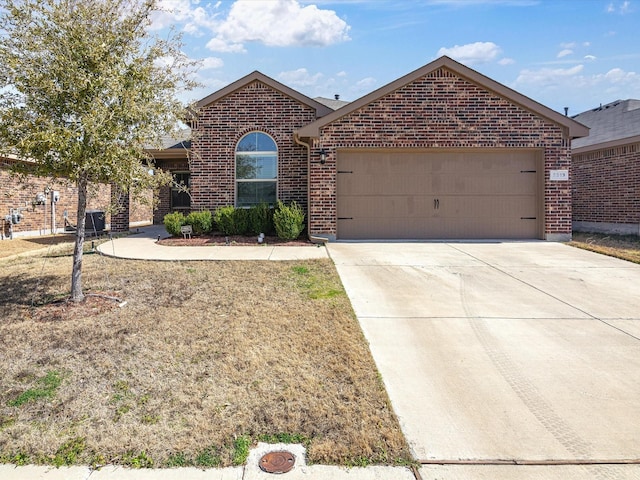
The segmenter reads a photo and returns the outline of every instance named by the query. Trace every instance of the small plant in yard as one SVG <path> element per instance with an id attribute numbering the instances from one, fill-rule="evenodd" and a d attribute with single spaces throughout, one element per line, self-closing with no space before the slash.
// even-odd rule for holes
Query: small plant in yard
<path id="1" fill-rule="evenodd" d="M 217 208 L 214 214 L 214 221 L 220 231 L 226 235 L 243 235 L 248 233 L 249 223 L 248 210 L 231 206 Z"/>
<path id="2" fill-rule="evenodd" d="M 207 234 L 211 232 L 213 227 L 213 220 L 211 212 L 207 210 L 202 211 L 192 212 L 187 215 L 185 222 L 186 225 L 191 225 L 195 235 Z"/>
<path id="3" fill-rule="evenodd" d="M 273 220 L 273 209 L 265 202 L 255 205 L 249 209 L 249 224 L 250 232 L 256 235 L 261 233 L 268 234 L 272 233 L 274 229 Z"/>
<path id="4" fill-rule="evenodd" d="M 154 463 L 151 457 L 147 455 L 144 451 L 137 454 L 135 452 L 129 451 L 123 456 L 121 464 L 129 467 L 138 469 L 143 468 L 153 468 Z"/>
<path id="5" fill-rule="evenodd" d="M 258 440 L 265 443 L 273 443 L 296 444 L 301 444 L 307 446 L 311 440 L 304 435 L 300 434 L 280 433 L 274 434 L 264 434 L 259 436 Z"/>
<path id="6" fill-rule="evenodd" d="M 56 452 L 52 463 L 57 467 L 74 465 L 78 463 L 80 457 L 86 448 L 85 439 L 77 437 L 69 440 L 60 446 Z"/>
<path id="7" fill-rule="evenodd" d="M 199 467 L 207 468 L 218 467 L 221 465 L 222 461 L 219 454 L 217 454 L 214 447 L 209 447 L 199 452 L 196 456 L 195 461 L 195 465 Z"/>
<path id="8" fill-rule="evenodd" d="M 340 296 L 344 294 L 344 290 L 339 284 L 327 282 L 326 276 L 316 274 L 316 273 L 306 266 L 297 265 L 292 267 L 292 271 L 293 271 L 299 288 L 306 293 L 307 297 L 314 300 L 321 299 L 327 299 Z"/>
<path id="9" fill-rule="evenodd" d="M 169 234 L 173 236 L 177 236 L 181 235 L 181 228 L 185 223 L 186 218 L 183 213 L 179 212 L 175 212 L 164 215 L 163 221 L 165 228 Z"/>
<path id="10" fill-rule="evenodd" d="M 304 219 L 305 217 L 303 209 L 294 201 L 288 206 L 278 200 L 277 208 L 274 214 L 274 224 L 276 232 L 279 238 L 292 240 L 297 239 L 304 229 Z"/>
<path id="11" fill-rule="evenodd" d="M 246 461 L 249 454 L 249 448 L 251 444 L 251 440 L 248 436 L 245 435 L 237 437 L 234 441 L 234 450 L 232 463 L 236 466 L 243 465 Z"/>
<path id="12" fill-rule="evenodd" d="M 175 467 L 186 467 L 192 465 L 192 463 L 187 457 L 184 453 L 180 452 L 175 454 L 170 455 L 166 462 L 164 466 L 172 468 Z"/>
<path id="13" fill-rule="evenodd" d="M 45 376 L 37 380 L 36 387 L 28 389 L 22 393 L 15 399 L 8 402 L 8 406 L 18 407 L 26 403 L 34 401 L 43 398 L 50 398 L 54 396 L 55 392 L 62 383 L 62 378 L 59 372 L 55 371 L 49 371 Z"/>

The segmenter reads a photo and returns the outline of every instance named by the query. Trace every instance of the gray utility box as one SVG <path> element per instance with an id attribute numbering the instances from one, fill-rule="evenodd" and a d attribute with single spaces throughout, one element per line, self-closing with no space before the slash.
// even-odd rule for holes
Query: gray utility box
<path id="1" fill-rule="evenodd" d="M 86 210 L 85 219 L 85 233 L 89 235 L 94 234 L 100 234 L 104 232 L 105 228 L 105 212 L 101 210 Z"/>

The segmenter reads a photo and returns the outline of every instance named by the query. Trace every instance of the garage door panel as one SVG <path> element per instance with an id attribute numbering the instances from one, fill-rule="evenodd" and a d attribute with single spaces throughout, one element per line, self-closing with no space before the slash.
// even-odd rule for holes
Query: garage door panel
<path id="1" fill-rule="evenodd" d="M 429 177 L 411 174 L 412 175 L 401 175 L 397 174 L 383 175 L 362 174 L 360 170 L 354 170 L 353 173 L 338 173 L 338 191 L 349 192 L 349 195 L 395 195 L 418 194 L 430 194 L 437 193 L 431 181 L 426 183 L 424 179 Z"/>
<path id="2" fill-rule="evenodd" d="M 365 217 L 370 218 L 379 217 L 383 218 L 404 217 L 425 217 L 425 210 L 429 209 L 433 209 L 433 196 L 388 195 L 382 196 L 368 195 L 366 196 L 351 197 L 339 205 L 338 212 L 338 217 Z"/>
<path id="3" fill-rule="evenodd" d="M 436 219 L 412 218 L 405 217 L 382 219 L 379 217 L 362 217 L 346 220 L 338 220 L 338 230 L 349 232 L 348 239 L 395 239 L 399 238 L 410 239 L 415 239 L 430 238 L 425 236 L 425 232 L 429 232 L 432 238 L 437 238 L 441 237 L 443 232 L 440 227 L 442 222 Z"/>
<path id="4" fill-rule="evenodd" d="M 522 173 L 508 173 L 498 172 L 487 175 L 482 175 L 477 172 L 470 173 L 467 171 L 459 175 L 449 173 L 436 176 L 430 183 L 430 193 L 439 194 L 484 195 L 491 191 L 493 195 L 510 195 L 519 194 L 536 195 L 537 191 L 537 186 L 535 182 L 532 182 L 530 176 Z"/>
<path id="5" fill-rule="evenodd" d="M 399 151 L 347 151 L 338 153 L 338 219 L 338 238 L 413 238 L 538 238 L 541 221 L 539 217 L 540 179 L 540 157 L 534 150 L 495 151 Z"/>
<path id="6" fill-rule="evenodd" d="M 437 200 L 437 209 L 433 212 L 433 216 L 440 217 L 481 218 L 494 218 L 535 217 L 537 213 L 535 206 L 532 202 L 530 196 L 524 195 L 517 196 L 512 194 L 511 196 L 502 196 L 498 198 L 490 196 L 439 196 Z"/>

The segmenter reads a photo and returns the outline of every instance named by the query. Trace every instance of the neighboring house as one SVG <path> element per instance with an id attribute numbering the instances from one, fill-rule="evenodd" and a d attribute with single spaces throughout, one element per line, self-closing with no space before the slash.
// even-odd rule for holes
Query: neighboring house
<path id="1" fill-rule="evenodd" d="M 629 99 L 612 102 L 572 117 L 590 128 L 590 137 L 575 139 L 572 144 L 573 214 L 573 228 L 577 231 L 627 234 L 640 235 L 640 100 Z"/>
<path id="2" fill-rule="evenodd" d="M 159 167 L 175 171 L 176 179 L 190 185 L 190 196 L 183 198 L 167 189 L 161 193 L 157 222 L 165 211 L 213 209 L 227 205 L 245 207 L 264 201 L 296 201 L 306 209 L 309 236 L 327 239 L 486 239 L 495 238 L 563 240 L 571 239 L 571 139 L 588 136 L 588 128 L 576 121 L 550 109 L 444 56 L 417 70 L 337 110 L 305 96 L 260 73 L 252 73 L 200 101 L 191 125 L 193 136 L 188 149 L 177 141 L 164 150 L 152 152 Z"/>

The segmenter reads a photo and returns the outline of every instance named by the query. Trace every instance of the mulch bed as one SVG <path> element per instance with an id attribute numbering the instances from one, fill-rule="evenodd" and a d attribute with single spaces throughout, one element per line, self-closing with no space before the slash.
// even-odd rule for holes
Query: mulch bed
<path id="1" fill-rule="evenodd" d="M 172 237 L 161 239 L 158 244 L 168 246 L 224 246 L 228 245 L 237 246 L 255 246 L 260 245 L 257 240 L 257 236 L 234 236 L 212 235 L 210 236 L 195 236 L 191 238 Z M 295 240 L 287 240 L 281 239 L 276 236 L 265 236 L 262 245 L 310 246 L 314 244 L 303 236 Z"/>

